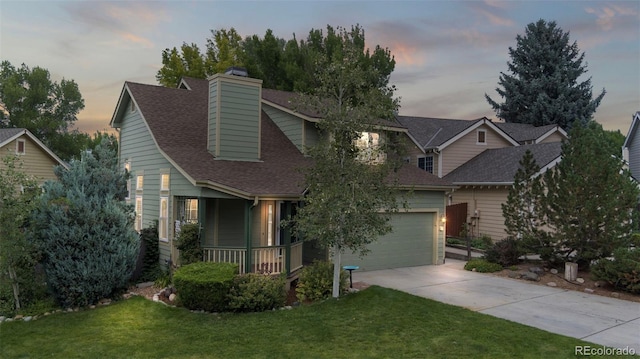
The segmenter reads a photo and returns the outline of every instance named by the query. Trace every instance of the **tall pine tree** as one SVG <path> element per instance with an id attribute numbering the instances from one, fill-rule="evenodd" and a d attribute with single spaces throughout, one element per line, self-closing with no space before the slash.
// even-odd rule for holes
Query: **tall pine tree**
<path id="1" fill-rule="evenodd" d="M 530 150 L 527 150 L 519 163 L 520 166 L 514 177 L 514 183 L 509 191 L 507 201 L 501 205 L 507 234 L 511 237 L 517 239 L 524 250 L 537 252 L 540 248 L 544 237 L 539 229 L 543 224 L 540 212 L 540 205 L 544 194 L 543 185 L 539 176 L 540 168 Z"/>
<path id="2" fill-rule="evenodd" d="M 516 49 L 509 47 L 511 61 L 507 63 L 510 74 L 500 73 L 499 86 L 496 91 L 505 102 L 499 103 L 485 94 L 486 99 L 495 111 L 497 116 L 507 122 L 531 124 L 537 126 L 556 124 L 567 130 L 576 122 L 583 125 L 590 121 L 605 94 L 604 88 L 596 98 L 592 98 L 591 77 L 579 83 L 579 78 L 588 71 L 583 63 L 585 54 L 581 53 L 576 42 L 569 43 L 569 33 L 562 30 L 554 21 L 547 22 L 541 19 L 535 23 L 528 24 L 524 36 L 516 35 Z"/>
<path id="3" fill-rule="evenodd" d="M 598 123 L 592 122 L 585 126 L 575 126 L 570 133 L 570 140 L 563 144 L 563 159 L 553 170 L 545 172 L 544 179 L 547 189 L 542 208 L 551 231 L 552 240 L 548 258 L 542 258 L 554 262 L 576 261 L 580 266 L 587 268 L 593 260 L 611 256 L 615 249 L 628 247 L 633 229 L 633 217 L 639 194 L 637 186 L 623 166 L 623 161 L 607 152 L 607 140 L 603 129 Z"/>

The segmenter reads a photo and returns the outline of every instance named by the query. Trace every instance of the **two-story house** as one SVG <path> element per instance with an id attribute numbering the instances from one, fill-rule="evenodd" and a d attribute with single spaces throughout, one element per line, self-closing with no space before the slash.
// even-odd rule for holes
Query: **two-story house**
<path id="1" fill-rule="evenodd" d="M 311 165 L 311 159 L 305 155 L 305 149 L 319 140 L 316 114 L 296 112 L 291 103 L 292 93 L 263 89 L 259 80 L 227 73 L 213 75 L 206 80 L 184 78 L 176 89 L 128 82 L 124 85 L 111 121 L 111 126 L 119 131 L 119 163 L 132 174 L 128 200 L 134 205 L 136 214 L 135 227 L 139 229 L 150 226 L 157 220 L 162 260 L 175 260 L 179 258 L 174 241 L 183 223 L 199 223 L 205 261 L 239 263 L 241 272 L 293 273 L 318 253 L 312 241 L 301 241 L 280 225 L 282 219 L 295 215 L 296 209 L 304 200 L 304 179 L 301 170 Z M 444 230 L 442 222 L 445 213 L 446 199 L 453 186 L 445 180 L 407 164 L 397 172 L 399 185 L 412 191 L 408 211 L 401 211 L 392 217 L 393 233 L 383 236 L 370 246 L 371 252 L 364 259 L 346 252 L 342 263 L 358 265 L 364 270 L 440 263 L 444 262 Z M 407 136 L 408 130 L 399 123 L 380 127 L 380 134 L 362 134 L 372 141 L 386 131 L 393 131 Z"/>
<path id="2" fill-rule="evenodd" d="M 410 136 L 416 146 L 407 160 L 414 166 L 448 180 L 458 187 L 449 195 L 447 213 L 447 235 L 460 236 L 464 227 L 471 236 L 489 235 L 495 240 L 500 240 L 506 236 L 501 204 L 505 202 L 521 159 L 527 149 L 531 150 L 538 164 L 544 171 L 559 161 L 561 154 L 561 142 L 567 138 L 567 134 L 561 127 L 554 125 L 536 127 L 525 124 L 494 122 L 486 118 L 467 120 L 398 116 L 399 122 L 407 127 Z"/>
<path id="3" fill-rule="evenodd" d="M 631 174 L 636 181 L 640 181 L 640 138 L 638 135 L 638 128 L 640 125 L 640 110 L 633 115 L 630 127 L 625 138 L 625 141 L 622 148 L 622 157 L 628 167 Z"/>

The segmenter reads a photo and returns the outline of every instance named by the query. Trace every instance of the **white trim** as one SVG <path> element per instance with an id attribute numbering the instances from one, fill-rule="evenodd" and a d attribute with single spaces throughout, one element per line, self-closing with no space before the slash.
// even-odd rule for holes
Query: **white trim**
<path id="1" fill-rule="evenodd" d="M 25 135 L 34 142 L 55 161 L 66 169 L 70 169 L 69 168 L 68 164 L 61 159 L 54 153 L 35 136 L 31 132 L 26 129 L 20 129 L 20 132 L 0 143 L 0 147 L 3 147 L 8 144 L 22 136 Z"/>
<path id="2" fill-rule="evenodd" d="M 169 238 L 169 196 L 160 196 L 159 206 L 158 211 L 158 237 L 160 241 L 164 242 L 168 242 Z M 163 202 L 166 202 L 166 213 L 163 213 L 163 209 L 162 206 Z M 162 232 L 163 228 L 165 232 L 164 237 Z"/>
<path id="3" fill-rule="evenodd" d="M 486 125 L 497 133 L 514 146 L 518 146 L 521 145 L 505 132 L 495 125 L 489 119 L 485 118 L 477 119 L 476 122 L 463 131 L 459 132 L 458 134 L 439 146 L 436 147 L 441 151 L 445 148 L 479 127 L 483 125 Z"/>
<path id="4" fill-rule="evenodd" d="M 556 127 L 548 131 L 542 135 L 535 139 L 535 143 L 539 143 L 550 136 L 554 133 L 556 132 L 560 133 L 566 140 L 568 136 L 567 132 L 562 129 L 561 127 L 557 126 Z"/>
<path id="5" fill-rule="evenodd" d="M 15 151 L 16 155 L 25 155 L 26 153 L 26 140 L 24 139 L 18 138 L 16 141 L 16 149 Z M 20 144 L 22 144 L 22 151 L 19 150 Z"/>
<path id="6" fill-rule="evenodd" d="M 432 153 L 429 154 L 419 155 L 416 156 L 417 164 L 418 168 L 428 173 L 434 174 L 434 167 L 435 163 L 434 158 L 434 154 Z M 431 171 L 427 171 L 426 169 L 421 168 L 419 163 L 420 161 L 420 159 L 425 159 L 425 162 L 426 162 L 426 158 L 431 158 Z M 426 163 L 425 163 L 425 167 L 426 167 Z"/>
<path id="7" fill-rule="evenodd" d="M 144 204 L 142 195 L 136 195 L 135 197 L 135 201 L 134 208 L 135 214 L 134 229 L 139 232 L 140 232 L 142 228 L 143 218 L 143 208 Z M 138 199 L 140 202 L 139 201 L 140 205 L 138 208 Z"/>
<path id="8" fill-rule="evenodd" d="M 486 129 L 477 129 L 476 132 L 476 145 L 481 145 L 485 146 L 488 144 L 487 139 L 487 133 Z M 481 143 L 480 138 L 480 134 L 484 135 L 483 136 L 483 140 Z"/>

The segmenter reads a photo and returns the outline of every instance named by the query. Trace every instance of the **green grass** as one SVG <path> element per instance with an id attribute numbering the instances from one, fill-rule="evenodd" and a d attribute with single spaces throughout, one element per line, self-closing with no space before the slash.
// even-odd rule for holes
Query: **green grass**
<path id="1" fill-rule="evenodd" d="M 543 358 L 573 358 L 575 345 L 589 345 L 579 340 L 559 335 L 393 290 L 374 286 L 356 294 L 294 309 L 260 313 L 222 315 L 194 313 L 184 309 L 167 307 L 138 297 L 93 310 L 70 313 L 60 313 L 29 322 L 13 322 L 0 324 L 0 357 L 5 358 L 255 358 Z"/>

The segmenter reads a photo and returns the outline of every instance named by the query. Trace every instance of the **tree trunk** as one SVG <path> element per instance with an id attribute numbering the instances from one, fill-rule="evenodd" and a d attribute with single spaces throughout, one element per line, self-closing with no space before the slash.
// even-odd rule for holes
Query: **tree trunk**
<path id="1" fill-rule="evenodd" d="M 10 279 L 12 284 L 13 294 L 14 298 L 15 310 L 19 310 L 21 309 L 19 296 L 20 291 L 19 288 L 18 279 L 16 274 L 15 271 L 12 266 L 9 266 L 8 270 Z"/>
<path id="2" fill-rule="evenodd" d="M 337 244 L 333 246 L 334 254 L 334 259 L 333 257 L 334 265 L 333 286 L 333 290 L 332 295 L 334 298 L 338 298 L 340 294 L 340 283 L 341 265 L 340 267 L 341 257 L 340 248 Z"/>

